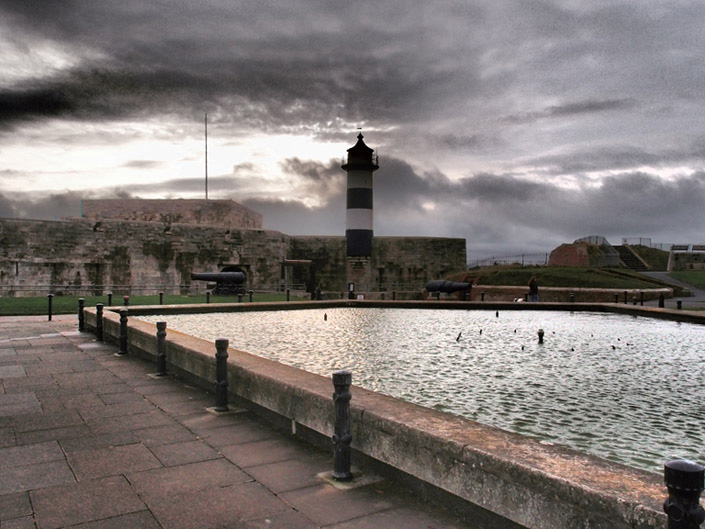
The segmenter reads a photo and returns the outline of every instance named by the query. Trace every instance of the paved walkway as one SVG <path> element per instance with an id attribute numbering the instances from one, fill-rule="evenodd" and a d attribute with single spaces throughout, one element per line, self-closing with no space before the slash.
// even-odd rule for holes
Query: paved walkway
<path id="1" fill-rule="evenodd" d="M 332 469 L 332 455 L 271 429 L 248 412 L 214 416 L 203 409 L 214 404 L 212 396 L 175 378 L 150 378 L 156 367 L 134 358 L 113 356 L 117 348 L 95 342 L 92 334 L 76 332 L 76 316 L 60 316 L 48 323 L 45 317 L 0 317 L 0 525 L 3 529 L 76 527 L 81 529 L 232 528 L 308 529 L 319 528 L 354 529 L 458 529 L 470 527 L 423 503 L 391 483 L 383 481 L 343 491 L 316 476 Z"/>
<path id="2" fill-rule="evenodd" d="M 640 272 L 644 275 L 662 281 L 666 283 L 683 287 L 691 291 L 694 296 L 688 297 L 678 297 L 666 299 L 664 303 L 665 308 L 677 308 L 677 300 L 681 300 L 683 308 L 701 308 L 705 309 L 705 291 L 699 289 L 693 285 L 683 282 L 669 276 L 667 272 Z M 651 300 L 646 304 L 653 306 L 658 306 L 658 300 Z"/>

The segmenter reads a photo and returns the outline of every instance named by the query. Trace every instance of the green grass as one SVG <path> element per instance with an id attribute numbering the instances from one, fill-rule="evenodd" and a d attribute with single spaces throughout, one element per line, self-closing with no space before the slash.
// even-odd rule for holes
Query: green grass
<path id="1" fill-rule="evenodd" d="M 686 270 L 682 271 L 673 271 L 668 274 L 675 279 L 685 282 L 694 286 L 700 289 L 705 290 L 705 270 Z"/>
<path id="2" fill-rule="evenodd" d="M 0 316 L 15 315 L 43 315 L 48 313 L 48 297 L 41 297 L 0 298 Z M 78 296 L 55 296 L 52 300 L 52 314 L 58 314 L 78 313 Z M 164 304 L 191 304 L 206 303 L 206 295 L 197 296 L 164 295 Z M 130 296 L 130 305 L 159 305 L 159 295 L 151 295 L 149 296 Z M 286 297 L 285 293 L 279 294 L 266 294 L 255 293 L 253 301 L 258 302 L 285 301 Z M 107 296 L 84 296 L 86 306 L 94 306 L 98 303 L 108 304 Z M 211 303 L 230 303 L 237 302 L 237 296 L 211 296 Z M 123 301 L 121 296 L 113 296 L 113 305 L 121 305 Z M 248 302 L 249 296 L 245 295 L 242 302 Z"/>
<path id="3" fill-rule="evenodd" d="M 670 252 L 652 248 L 641 245 L 629 246 L 637 254 L 647 263 L 652 271 L 663 271 L 667 270 L 668 263 Z"/>
<path id="4" fill-rule="evenodd" d="M 479 275 L 478 284 L 483 285 L 527 285 L 532 276 L 536 276 L 540 287 L 606 288 L 625 289 L 638 289 L 657 288 L 658 286 L 638 274 L 621 269 L 584 268 L 576 267 L 528 267 L 524 268 L 512 267 L 493 267 L 469 271 L 469 275 Z"/>

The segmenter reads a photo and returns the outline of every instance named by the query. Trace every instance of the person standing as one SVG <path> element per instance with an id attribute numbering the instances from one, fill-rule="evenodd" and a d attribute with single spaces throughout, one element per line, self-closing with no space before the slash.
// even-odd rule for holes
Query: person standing
<path id="1" fill-rule="evenodd" d="M 537 280 L 535 276 L 532 276 L 529 282 L 529 300 L 532 302 L 539 302 L 538 285 Z"/>

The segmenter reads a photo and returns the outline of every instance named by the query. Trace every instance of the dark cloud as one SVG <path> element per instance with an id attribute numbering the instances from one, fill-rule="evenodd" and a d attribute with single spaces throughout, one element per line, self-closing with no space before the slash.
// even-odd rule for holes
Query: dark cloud
<path id="1" fill-rule="evenodd" d="M 503 120 L 510 123 L 524 123 L 533 122 L 541 119 L 556 118 L 563 118 L 585 114 L 603 113 L 604 112 L 628 110 L 635 106 L 635 101 L 630 99 L 614 100 L 591 100 L 568 103 L 560 105 L 553 105 L 539 111 L 533 112 L 526 112 L 504 117 Z"/>
<path id="2" fill-rule="evenodd" d="M 164 162 L 157 161 L 153 160 L 130 160 L 122 165 L 122 167 L 134 169 L 151 169 L 157 167 L 164 164 Z"/>

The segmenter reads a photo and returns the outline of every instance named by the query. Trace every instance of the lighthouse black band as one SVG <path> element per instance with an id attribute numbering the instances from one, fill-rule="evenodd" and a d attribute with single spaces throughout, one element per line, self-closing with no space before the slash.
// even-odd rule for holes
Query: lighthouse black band
<path id="1" fill-rule="evenodd" d="M 358 230 L 353 229 L 349 230 L 346 230 L 347 250 L 347 256 L 356 257 L 369 257 L 372 253 L 372 248 L 373 230 Z"/>
<path id="2" fill-rule="evenodd" d="M 347 209 L 373 209 L 373 190 L 370 188 L 349 188 L 347 191 Z"/>

